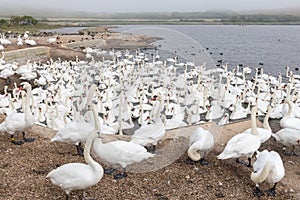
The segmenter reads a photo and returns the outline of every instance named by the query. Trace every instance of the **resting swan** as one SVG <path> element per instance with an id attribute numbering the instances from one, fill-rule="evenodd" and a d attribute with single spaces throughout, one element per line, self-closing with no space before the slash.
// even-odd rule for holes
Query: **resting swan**
<path id="1" fill-rule="evenodd" d="M 122 166 L 123 170 L 123 174 L 118 174 L 113 177 L 116 179 L 122 178 L 127 176 L 126 171 L 126 167 L 131 164 L 140 162 L 143 160 L 155 156 L 152 154 L 147 152 L 147 150 L 142 146 L 131 142 L 123 141 L 116 141 L 110 142 L 103 144 L 101 138 L 96 138 L 94 142 L 93 148 L 95 152 L 98 157 L 113 165 L 117 165 L 118 164 Z M 88 106 L 92 107 L 95 125 L 96 130 L 100 130 L 101 129 L 99 121 L 97 116 L 97 112 L 95 106 L 92 104 Z"/>
<path id="2" fill-rule="evenodd" d="M 282 144 L 283 144 L 283 150 L 285 155 L 296 155 L 297 157 L 298 153 L 297 155 L 295 151 L 295 146 L 298 145 L 300 145 L 300 131 L 299 131 L 295 129 L 285 128 L 280 130 L 274 134 L 272 134 L 276 141 Z M 286 146 L 293 146 L 293 150 L 291 154 L 287 153 L 286 152 Z"/>
<path id="3" fill-rule="evenodd" d="M 203 165 L 207 165 L 208 163 L 205 159 L 205 157 L 210 150 L 211 150 L 214 145 L 214 138 L 212 134 L 207 130 L 202 129 L 204 128 L 198 127 L 191 136 L 190 139 L 190 145 L 188 151 L 188 157 L 193 161 L 198 161 Z"/>
<path id="4" fill-rule="evenodd" d="M 74 190 L 81 190 L 94 185 L 100 181 L 103 176 L 104 171 L 101 165 L 94 161 L 90 155 L 90 149 L 92 144 L 94 140 L 97 136 L 97 130 L 92 130 L 88 135 L 85 147 L 84 153 L 84 157 L 87 164 L 79 163 L 69 163 L 61 166 L 53 170 L 45 177 L 50 179 L 53 184 L 58 186 L 65 191 L 68 200 L 70 192 Z"/>
<path id="5" fill-rule="evenodd" d="M 252 107 L 251 118 L 251 134 L 245 133 L 244 132 L 236 135 L 231 138 L 227 143 L 225 147 L 225 148 L 221 154 L 217 156 L 219 160 L 220 159 L 237 158 L 236 162 L 241 162 L 237 159 L 242 156 L 247 156 L 249 162 L 247 166 L 250 167 L 251 165 L 251 158 L 254 152 L 258 150 L 261 144 L 257 129 L 256 122 L 256 118 L 257 106 Z"/>
<path id="6" fill-rule="evenodd" d="M 286 99 L 285 101 L 288 105 L 289 110 L 288 111 L 280 121 L 280 126 L 283 128 L 290 128 L 298 130 L 300 130 L 300 119 L 294 117 L 293 112 L 293 107 L 291 102 L 289 101 L 291 100 Z"/>
<path id="7" fill-rule="evenodd" d="M 24 113 L 11 112 L 6 118 L 5 121 L 0 124 L 0 131 L 9 133 L 11 136 L 11 141 L 13 144 L 20 145 L 24 143 L 25 142 L 32 142 L 36 139 L 32 138 L 27 138 L 25 137 L 26 131 L 33 127 L 35 124 L 35 119 L 31 112 L 30 107 L 31 89 L 31 85 L 26 82 L 21 83 L 21 84 L 26 91 L 25 108 Z M 23 134 L 23 141 L 15 141 L 14 134 L 17 132 L 22 132 Z"/>
<path id="8" fill-rule="evenodd" d="M 257 152 L 257 159 L 253 165 L 253 170 L 255 171 L 251 173 L 251 180 L 256 184 L 256 188 L 253 193 L 256 196 L 262 196 L 263 194 L 259 187 L 259 183 L 266 181 L 267 183 L 274 184 L 274 186 L 268 190 L 267 189 L 268 196 L 275 196 L 275 189 L 278 182 L 284 177 L 285 173 L 284 165 L 280 156 L 277 152 L 265 150 L 261 152 Z"/>

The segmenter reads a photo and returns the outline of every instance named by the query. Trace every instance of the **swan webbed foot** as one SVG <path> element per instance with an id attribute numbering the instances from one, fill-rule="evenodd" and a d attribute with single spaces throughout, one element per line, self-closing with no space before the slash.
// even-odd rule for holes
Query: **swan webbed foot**
<path id="1" fill-rule="evenodd" d="M 275 189 L 276 188 L 272 188 L 266 191 L 269 197 L 270 196 L 275 197 L 276 194 Z"/>
<path id="2" fill-rule="evenodd" d="M 145 146 L 145 147 L 149 153 L 150 151 L 151 153 L 155 151 L 156 147 L 155 145 L 150 145 L 152 146 Z"/>
<path id="3" fill-rule="evenodd" d="M 115 170 L 116 172 L 116 168 L 106 168 L 108 169 L 104 169 L 104 173 L 109 175 L 113 173 Z"/>
<path id="4" fill-rule="evenodd" d="M 23 138 L 24 142 L 31 142 L 35 141 L 35 138 L 27 138 L 25 137 Z"/>
<path id="5" fill-rule="evenodd" d="M 25 143 L 23 141 L 19 141 L 11 140 L 12 143 L 16 145 L 21 145 Z"/>
<path id="6" fill-rule="evenodd" d="M 197 163 L 188 157 L 186 161 L 184 161 L 188 164 L 189 164 L 193 165 Z"/>
<path id="7" fill-rule="evenodd" d="M 80 146 L 80 142 L 77 146 L 76 144 L 76 147 L 78 154 L 79 155 L 83 157 L 84 156 L 83 151 L 84 153 L 84 149 Z"/>
<path id="8" fill-rule="evenodd" d="M 16 145 L 21 145 L 25 143 L 22 141 L 15 141 L 14 135 L 11 135 L 11 142 Z"/>
<path id="9" fill-rule="evenodd" d="M 253 191 L 253 195 L 259 197 L 263 196 L 265 194 L 258 188 L 260 187 L 255 187 L 257 188 Z"/>
<path id="10" fill-rule="evenodd" d="M 250 168 L 252 167 L 251 162 L 251 158 L 248 158 L 248 162 L 247 167 L 251 167 Z"/>
<path id="11" fill-rule="evenodd" d="M 248 163 L 247 163 L 243 160 L 238 159 L 240 158 L 236 158 L 236 163 L 243 164 L 244 165 L 248 165 Z"/>
<path id="12" fill-rule="evenodd" d="M 202 157 L 199 161 L 201 165 L 208 165 L 208 161 L 203 158 Z"/>
<path id="13" fill-rule="evenodd" d="M 25 133 L 24 131 L 23 134 L 23 138 L 24 142 L 31 142 L 35 141 L 35 138 L 26 138 Z"/>
<path id="14" fill-rule="evenodd" d="M 114 179 L 117 180 L 127 177 L 127 173 L 121 173 L 114 175 Z"/>

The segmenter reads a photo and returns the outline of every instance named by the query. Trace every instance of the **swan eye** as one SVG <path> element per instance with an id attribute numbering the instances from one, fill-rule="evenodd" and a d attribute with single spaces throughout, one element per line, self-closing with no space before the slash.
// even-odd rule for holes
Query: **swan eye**
<path id="1" fill-rule="evenodd" d="M 257 171 L 252 172 L 255 173 L 257 173 Z"/>

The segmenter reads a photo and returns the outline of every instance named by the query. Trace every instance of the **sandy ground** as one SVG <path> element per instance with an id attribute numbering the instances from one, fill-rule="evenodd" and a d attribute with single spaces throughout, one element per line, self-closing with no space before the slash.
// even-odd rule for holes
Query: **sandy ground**
<path id="1" fill-rule="evenodd" d="M 218 138 L 218 143 L 213 151 L 210 152 L 207 158 L 209 165 L 203 166 L 200 164 L 191 165 L 186 163 L 187 156 L 186 152 L 188 141 L 186 136 L 196 127 L 191 127 L 187 129 L 182 128 L 174 131 L 170 131 L 158 147 L 162 153 L 137 165 L 129 167 L 128 177 L 118 180 L 114 180 L 113 176 L 105 174 L 98 184 L 85 190 L 88 196 L 100 199 L 151 199 L 155 200 L 178 199 L 254 199 L 252 192 L 255 187 L 254 183 L 250 179 L 250 174 L 252 169 L 237 163 L 232 159 L 220 161 L 215 158 L 223 148 L 222 144 L 225 144 L 230 137 L 240 131 L 250 127 L 249 121 L 246 121 L 224 126 L 221 133 Z M 0 188 L 0 199 L 65 199 L 64 192 L 59 188 L 51 184 L 50 180 L 45 178 L 50 171 L 64 164 L 72 162 L 79 162 L 84 163 L 84 159 L 76 154 L 76 150 L 74 146 L 61 143 L 50 143 L 50 139 L 55 133 L 55 131 L 39 126 L 35 126 L 27 135 L 37 138 L 33 143 L 26 143 L 21 146 L 17 146 L 10 143 L 8 134 L 1 133 L 0 141 L 1 147 L 1 152 L 0 169 L 1 173 Z M 291 157 L 283 155 L 281 145 L 271 140 L 260 149 L 270 148 L 279 152 L 284 162 L 286 174 L 283 180 L 278 184 L 276 197 L 270 197 L 264 196 L 258 199 L 299 199 L 300 191 L 300 185 L 299 181 L 300 173 L 300 161 L 299 157 Z M 81 199 L 81 191 L 73 191 L 70 199 Z M 271 187 L 270 185 L 263 183 L 260 189 L 265 190 Z M 92 154 L 95 159 L 101 163 L 104 168 L 108 166 Z M 147 171 L 142 173 L 135 173 L 140 170 Z M 128 135 L 119 138 L 128 139 Z"/>

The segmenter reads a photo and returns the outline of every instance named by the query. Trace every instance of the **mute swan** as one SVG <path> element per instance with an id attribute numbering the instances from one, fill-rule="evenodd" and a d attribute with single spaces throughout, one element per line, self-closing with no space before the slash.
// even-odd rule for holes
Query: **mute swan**
<path id="1" fill-rule="evenodd" d="M 98 157 L 113 165 L 114 165 L 118 164 L 122 166 L 123 170 L 123 174 L 118 174 L 113 178 L 117 179 L 122 178 L 127 176 L 126 173 L 126 166 L 130 165 L 131 164 L 139 162 L 143 160 L 155 156 L 152 154 L 147 152 L 147 150 L 142 146 L 131 142 L 123 141 L 115 141 L 103 144 L 101 138 L 96 138 L 94 142 L 93 148 Z M 101 130 L 100 124 L 98 119 L 98 115 L 96 110 L 94 104 L 90 104 L 89 106 L 91 110 L 92 108 L 94 120 L 96 130 Z"/>
<path id="2" fill-rule="evenodd" d="M 298 145 L 300 145 L 300 131 L 295 129 L 287 128 L 285 128 L 280 130 L 274 134 L 272 134 L 276 141 L 282 144 L 283 144 L 283 150 L 285 155 L 296 155 L 297 157 L 298 153 L 297 155 L 295 151 L 295 146 Z M 293 151 L 291 154 L 287 153 L 286 152 L 286 146 L 293 146 Z"/>
<path id="3" fill-rule="evenodd" d="M 208 163 L 205 159 L 205 157 L 210 150 L 211 150 L 214 145 L 214 138 L 212 134 L 207 130 L 202 129 L 204 128 L 198 127 L 191 136 L 190 139 L 190 145 L 188 151 L 188 157 L 193 161 L 198 161 L 203 165 L 207 165 Z"/>
<path id="4" fill-rule="evenodd" d="M 223 117 L 222 117 L 218 123 L 219 126 L 222 126 L 228 123 L 229 123 L 229 114 L 228 113 L 224 113 Z"/>
<path id="5" fill-rule="evenodd" d="M 30 107 L 31 89 L 31 85 L 26 82 L 21 83 L 21 84 L 26 91 L 26 93 L 25 108 L 24 113 L 20 113 L 12 112 L 6 117 L 5 121 L 0 124 L 0 131 L 6 132 L 10 134 L 11 136 L 11 142 L 14 144 L 19 145 L 23 144 L 23 141 L 15 141 L 14 134 L 16 132 L 22 132 L 23 134 L 23 138 L 24 142 L 32 142 L 36 139 L 32 138 L 27 138 L 25 137 L 26 131 L 33 127 L 35 123 L 35 119 L 31 112 Z"/>
<path id="6" fill-rule="evenodd" d="M 274 184 L 274 186 L 268 190 L 267 189 L 268 196 L 275 196 L 275 189 L 278 182 L 284 177 L 285 173 L 284 166 L 282 160 L 280 156 L 277 152 L 265 150 L 261 152 L 257 152 L 257 159 L 253 165 L 253 170 L 255 171 L 251 173 L 251 180 L 256 184 L 256 188 L 253 192 L 254 196 L 262 196 L 263 194 L 259 187 L 259 183 L 266 181 L 267 183 Z"/>
<path id="7" fill-rule="evenodd" d="M 263 143 L 267 141 L 271 136 L 272 135 L 272 131 L 270 127 L 268 122 L 270 114 L 272 110 L 271 106 L 268 106 L 268 109 L 266 114 L 264 118 L 263 124 L 263 128 L 257 128 L 258 134 L 259 138 L 260 136 L 261 142 L 262 143 Z M 246 133 L 251 133 L 251 128 L 243 132 Z"/>
<path id="8" fill-rule="evenodd" d="M 65 191 L 68 200 L 70 192 L 74 190 L 81 190 L 94 185 L 98 183 L 102 179 L 104 170 L 101 165 L 93 160 L 90 154 L 91 145 L 92 145 L 94 141 L 97 136 L 97 131 L 93 129 L 88 135 L 85 147 L 84 153 L 84 157 L 87 164 L 79 163 L 69 163 L 61 166 L 56 169 L 52 170 L 46 177 L 51 179 L 52 184 L 58 186 Z"/>
<path id="9" fill-rule="evenodd" d="M 225 148 L 221 154 L 217 156 L 219 160 L 220 159 L 237 158 L 236 162 L 241 162 L 237 159 L 242 156 L 247 156 L 249 162 L 247 166 L 250 167 L 251 165 L 251 158 L 254 152 L 257 151 L 261 144 L 257 129 L 256 122 L 256 116 L 257 108 L 255 105 L 252 109 L 251 116 L 251 134 L 243 133 L 245 132 L 236 135 L 231 138 L 227 143 L 225 147 Z"/>
<path id="10" fill-rule="evenodd" d="M 289 110 L 288 111 L 280 121 L 280 126 L 283 128 L 290 128 L 298 130 L 300 130 L 300 119 L 294 117 L 293 112 L 293 107 L 291 102 L 289 101 L 291 100 L 286 99 L 285 101 L 288 105 Z"/>
<path id="11" fill-rule="evenodd" d="M 154 106 L 156 107 L 156 111 L 153 124 L 146 125 L 139 128 L 140 129 L 135 130 L 134 134 L 131 137 L 131 142 L 139 144 L 143 146 L 150 145 L 148 144 L 153 145 L 155 151 L 156 144 L 165 134 L 165 126 L 160 117 L 160 113 L 163 107 L 163 99 L 161 95 L 158 95 L 157 99 L 158 107 Z"/>

